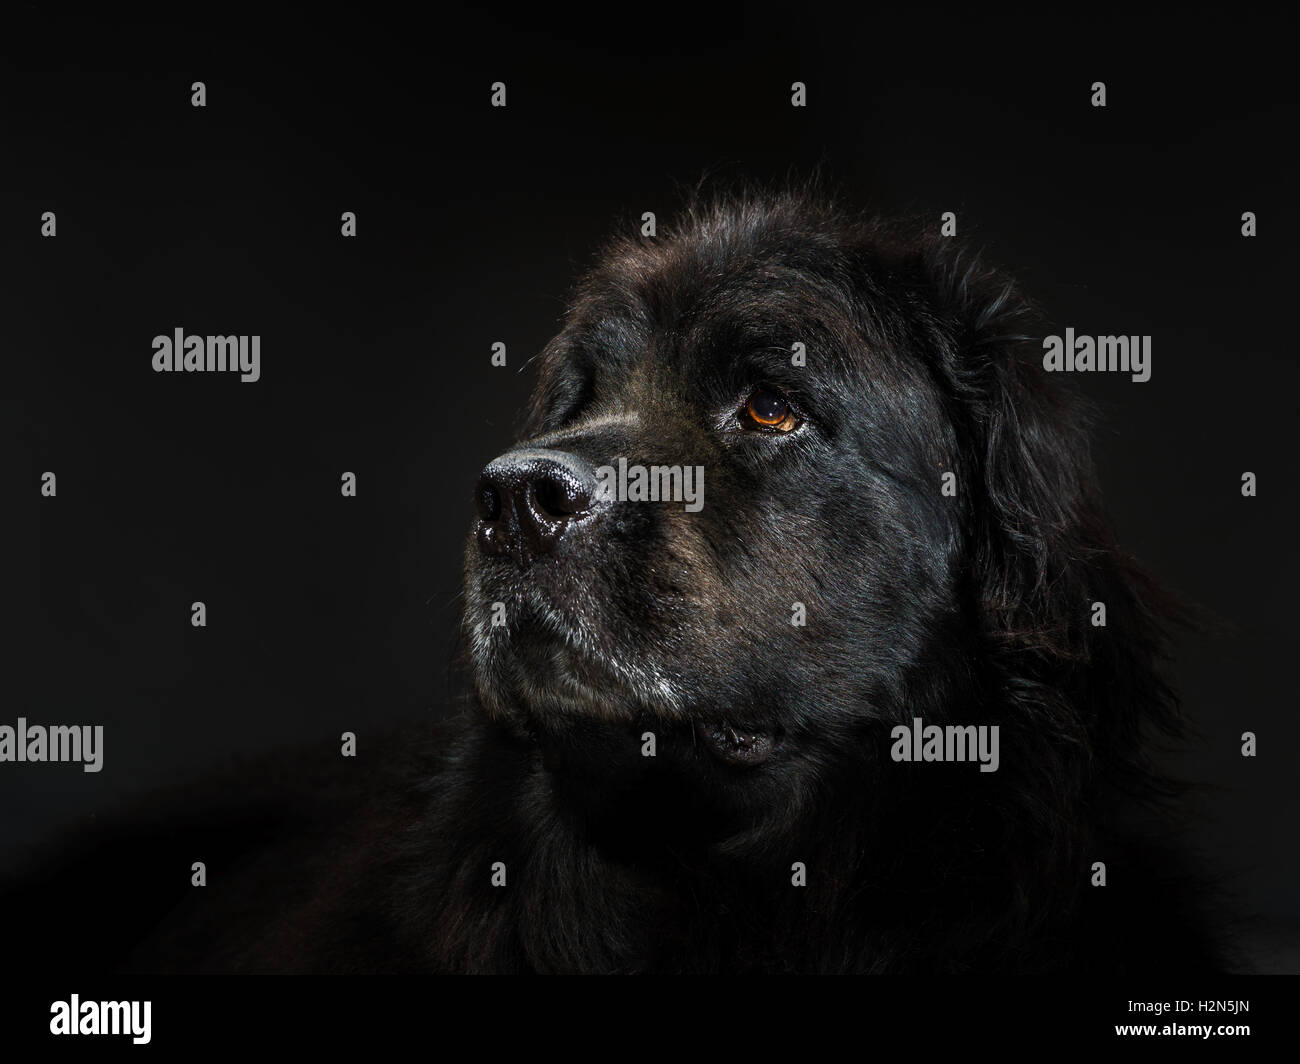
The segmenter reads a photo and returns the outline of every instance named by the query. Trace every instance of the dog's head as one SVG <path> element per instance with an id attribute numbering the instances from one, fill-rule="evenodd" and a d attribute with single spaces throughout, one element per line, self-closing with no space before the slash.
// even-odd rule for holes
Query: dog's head
<path id="1" fill-rule="evenodd" d="M 1121 613 L 1129 590 L 1089 562 L 1110 550 L 1090 493 L 1091 480 L 1077 409 L 1045 381 L 1030 307 L 1014 288 L 939 237 L 914 237 L 803 195 L 735 199 L 692 209 L 666 238 L 617 241 L 580 285 L 562 330 L 544 351 L 525 440 L 486 466 L 477 487 L 478 522 L 468 552 L 464 625 L 479 702 L 491 716 L 624 780 L 665 765 L 728 804 L 798 803 L 842 766 L 878 759 L 892 725 L 919 716 L 1017 726 L 1005 716 L 1052 710 L 1033 727 L 1056 736 L 1055 751 L 1088 740 L 1098 721 L 1080 721 L 1079 703 L 1089 697 L 1079 664 L 1090 660 L 1089 605 L 1107 594 Z"/>

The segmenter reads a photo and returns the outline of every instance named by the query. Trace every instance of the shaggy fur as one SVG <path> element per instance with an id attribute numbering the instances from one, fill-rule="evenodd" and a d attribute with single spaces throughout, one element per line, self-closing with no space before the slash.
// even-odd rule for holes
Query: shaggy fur
<path id="1" fill-rule="evenodd" d="M 666 238 L 616 241 L 578 289 L 562 332 L 546 349 L 523 446 L 559 449 L 590 461 L 704 465 L 708 503 L 699 515 L 665 504 L 619 504 L 527 568 L 469 549 L 465 622 L 479 706 L 423 785 L 424 805 L 398 848 L 398 913 L 417 963 L 436 969 L 480 971 L 963 972 L 1214 968 L 1216 952 L 1190 915 L 1187 885 L 1140 815 L 1174 792 L 1146 760 L 1150 737 L 1179 735 L 1177 702 L 1161 676 L 1163 599 L 1113 539 L 1099 500 L 1081 408 L 1041 367 L 1042 322 L 1016 286 L 949 241 L 854 216 L 815 194 L 740 197 L 695 206 Z M 891 726 L 913 720 L 999 725 L 1003 764 L 987 775 L 968 765 L 900 764 L 889 759 Z M 806 416 L 804 430 L 781 439 L 737 430 L 736 409 L 756 384 L 776 388 Z M 760 766 L 728 763 L 702 748 L 700 722 L 779 736 L 776 753 Z M 505 602 L 510 624 L 495 633 L 486 620 L 492 602 Z M 807 345 L 807 367 L 790 365 L 792 342 Z M 509 885 L 492 887 L 489 868 L 504 861 Z M 1095 861 L 1106 862 L 1109 886 L 1090 885 Z M 957 497 L 941 495 L 940 475 L 956 473 Z M 640 756 L 644 732 L 656 733 L 657 757 Z M 790 624 L 793 602 L 807 606 L 807 626 Z M 807 867 L 807 887 L 791 886 L 795 861 Z M 1096 601 L 1107 604 L 1107 626 L 1090 623 Z"/>
<path id="2" fill-rule="evenodd" d="M 141 968 L 595 972 L 1055 972 L 1216 969 L 1220 956 L 1192 913 L 1197 891 L 1166 847 L 1159 808 L 1176 793 L 1148 764 L 1148 743 L 1179 736 L 1177 702 L 1159 672 L 1169 608 L 1110 533 L 1088 456 L 1084 410 L 1040 364 L 1044 322 L 1015 285 L 952 242 L 849 213 L 817 193 L 743 195 L 692 206 L 672 234 L 615 242 L 577 289 L 561 333 L 546 348 L 522 446 L 560 451 L 589 463 L 700 464 L 707 471 L 703 511 L 667 503 L 616 503 L 573 522 L 552 550 L 534 558 L 485 552 L 474 535 L 465 558 L 464 644 L 474 703 L 413 757 L 406 780 L 347 829 L 249 868 L 221 911 L 210 894 L 164 929 L 134 963 Z M 1001 767 L 892 761 L 891 727 L 913 721 L 999 726 Z M 797 431 L 778 435 L 745 427 L 744 402 L 757 386 L 779 392 L 804 419 Z M 755 764 L 732 758 L 708 736 L 730 731 L 763 735 L 772 753 Z M 1107 626 L 1092 626 L 1092 603 L 1106 603 Z M 1094 862 L 1106 863 L 1108 885 L 1091 886 Z M 806 345 L 807 366 L 791 365 L 793 343 Z M 807 625 L 791 624 L 793 603 L 805 604 Z M 955 473 L 956 497 L 940 492 L 946 472 Z M 493 603 L 504 603 L 506 624 L 492 627 Z M 642 756 L 645 733 L 655 734 L 656 756 Z"/>

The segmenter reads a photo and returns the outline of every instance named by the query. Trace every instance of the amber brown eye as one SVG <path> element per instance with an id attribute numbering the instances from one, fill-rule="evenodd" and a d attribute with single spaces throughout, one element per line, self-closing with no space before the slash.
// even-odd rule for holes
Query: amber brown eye
<path id="1" fill-rule="evenodd" d="M 788 432 L 797 427 L 799 422 L 786 401 L 778 395 L 765 389 L 757 389 L 749 398 L 746 405 L 746 413 L 755 426 L 765 429 L 781 432 Z"/>

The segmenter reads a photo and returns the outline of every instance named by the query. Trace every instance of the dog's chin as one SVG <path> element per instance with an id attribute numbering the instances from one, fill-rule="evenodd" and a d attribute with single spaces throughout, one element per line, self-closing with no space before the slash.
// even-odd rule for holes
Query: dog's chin
<path id="1" fill-rule="evenodd" d="M 498 648 L 474 661 L 476 686 L 480 702 L 495 715 L 509 715 L 540 723 L 555 719 L 593 719 L 612 723 L 632 721 L 644 715 L 658 715 L 671 708 L 651 685 L 636 682 L 639 678 L 596 655 L 559 639 L 525 638 L 514 641 L 508 648 Z"/>
<path id="2" fill-rule="evenodd" d="M 705 752 L 720 764 L 745 769 L 765 764 L 779 752 L 783 732 L 777 726 L 707 713 L 698 716 L 666 697 L 658 687 L 639 688 L 612 669 L 556 650 L 541 664 L 516 658 L 477 670 L 479 702 L 494 716 L 510 719 L 533 735 L 558 728 L 565 730 L 584 721 L 629 726 L 640 743 L 640 729 L 661 721 L 666 728 L 680 729 L 685 726 L 692 738 L 692 746 Z"/>

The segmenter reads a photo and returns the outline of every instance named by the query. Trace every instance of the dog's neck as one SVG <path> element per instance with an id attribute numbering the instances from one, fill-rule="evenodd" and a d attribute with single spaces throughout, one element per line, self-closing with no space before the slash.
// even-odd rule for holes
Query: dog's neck
<path id="1" fill-rule="evenodd" d="M 692 786 L 665 763 L 609 758 L 622 744 L 609 732 L 581 744 L 503 742 L 499 729 L 480 719 L 473 728 L 481 736 L 459 764 L 482 787 L 481 822 L 460 811 L 438 808 L 435 821 L 460 820 L 465 839 L 438 839 L 438 849 L 416 866 L 440 865 L 442 874 L 417 886 L 431 926 L 420 938 L 479 957 L 483 968 L 562 970 L 576 957 L 600 970 L 760 970 L 772 956 L 806 970 L 869 967 L 892 939 L 905 940 L 917 968 L 924 968 L 928 941 L 942 955 L 974 905 L 984 916 L 1009 904 L 1003 888 L 1006 854 L 981 851 L 976 840 L 990 837 L 986 824 L 966 835 L 961 820 L 978 806 L 949 794 L 928 775 L 914 805 L 880 809 L 869 766 L 844 767 L 832 784 L 838 797 L 833 809 L 814 802 L 806 819 L 790 803 L 757 816 L 708 804 L 708 789 Z M 499 859 L 504 866 L 504 886 L 489 886 L 489 867 Z M 483 868 L 450 862 L 451 853 L 475 853 Z M 482 836 L 488 819 L 497 835 L 490 853 Z M 811 956 L 807 951 L 830 949 L 836 956 Z M 460 963 L 449 957 L 435 957 L 434 965 Z M 944 883 L 934 879 L 935 866 L 943 868 Z M 952 891 L 953 877 L 964 883 L 962 892 Z M 586 937 L 597 929 L 603 933 L 600 943 Z"/>

